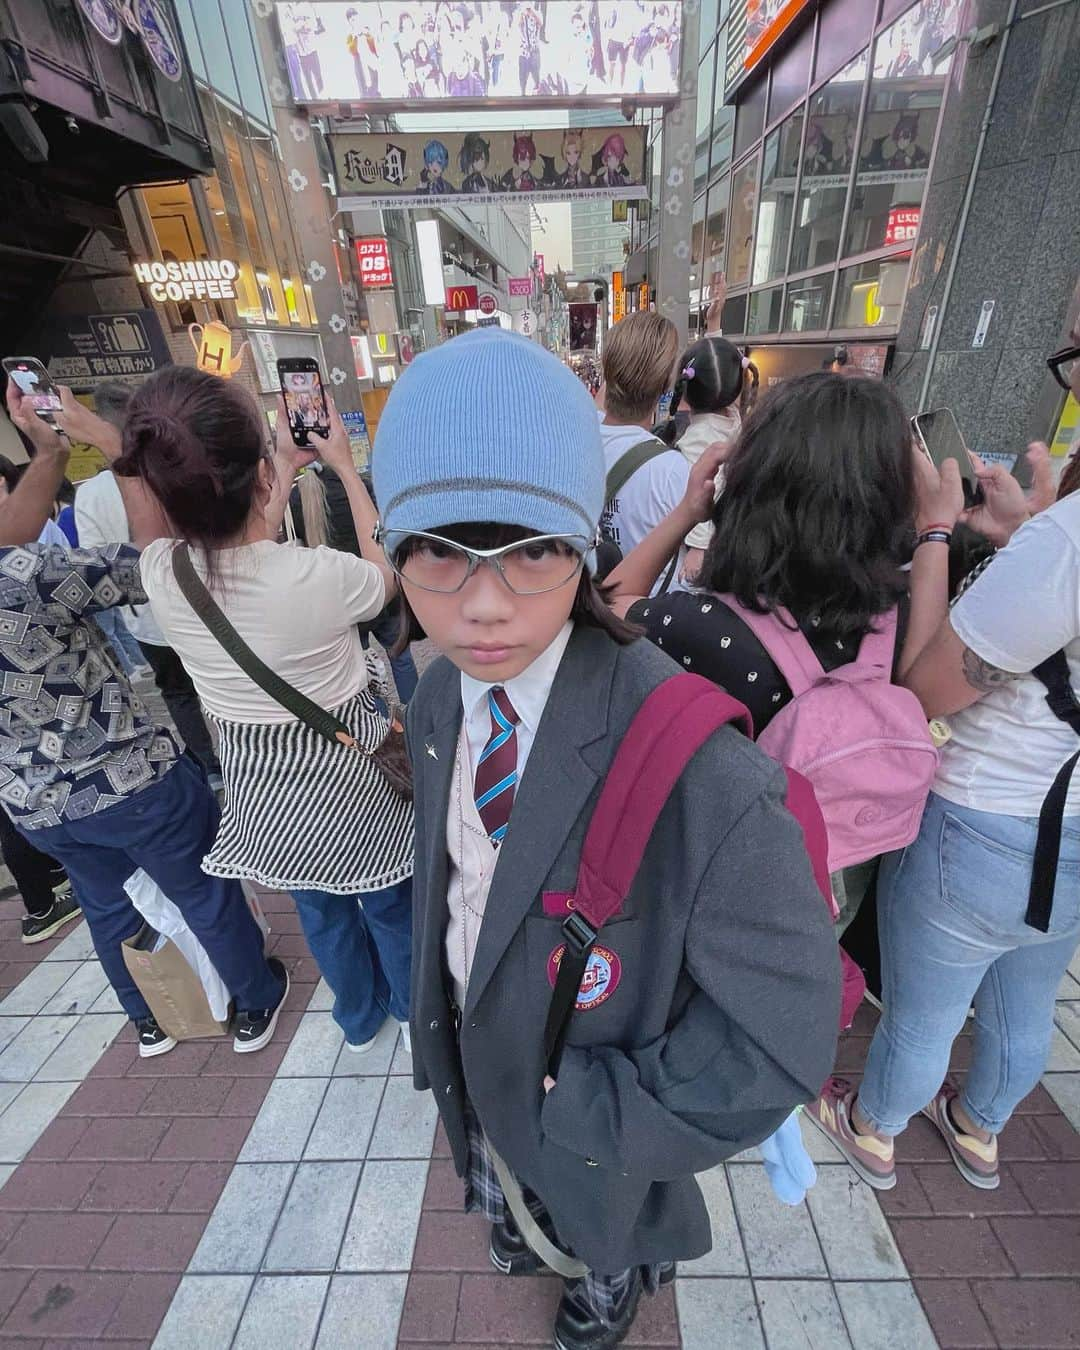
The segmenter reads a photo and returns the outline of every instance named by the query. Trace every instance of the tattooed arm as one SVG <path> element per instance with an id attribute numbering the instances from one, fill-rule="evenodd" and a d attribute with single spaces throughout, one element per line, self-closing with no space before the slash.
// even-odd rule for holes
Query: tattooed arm
<path id="1" fill-rule="evenodd" d="M 980 694 L 987 694 L 1020 678 L 1018 674 L 1002 670 L 985 660 L 967 646 L 962 646 L 961 662 L 963 674 L 969 686 Z"/>

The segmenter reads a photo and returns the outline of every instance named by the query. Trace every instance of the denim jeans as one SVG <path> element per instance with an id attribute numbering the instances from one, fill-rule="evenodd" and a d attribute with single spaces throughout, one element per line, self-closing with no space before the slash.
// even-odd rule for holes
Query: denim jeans
<path id="1" fill-rule="evenodd" d="M 972 1001 L 975 1009 L 973 1056 L 961 1094 L 961 1105 L 973 1121 L 994 1135 L 1000 1132 L 1021 1100 L 1035 1087 L 1046 1065 L 1051 1041 L 1056 990 L 1080 941 L 1080 817 L 1065 818 L 1050 931 L 1042 933 L 1024 924 L 1038 820 L 971 810 L 931 794 L 918 838 L 905 850 L 883 860 L 878 887 L 878 909 L 883 965 L 883 1014 L 872 1042 L 859 1095 L 859 1106 L 875 1129 L 889 1136 L 899 1134 L 912 1116 L 931 1101 L 946 1077 L 953 1041 L 963 1027 Z"/>
<path id="2" fill-rule="evenodd" d="M 250 910 L 239 881 L 213 877 L 202 871 L 201 862 L 212 846 L 220 816 L 217 801 L 196 761 L 185 755 L 159 781 L 112 807 L 78 820 L 27 832 L 29 840 L 64 865 L 86 917 L 97 954 L 125 1012 L 135 1021 L 149 1015 L 149 1010 L 122 957 L 122 941 L 138 932 L 143 922 L 124 890 L 124 882 L 141 867 L 179 909 L 234 998 L 238 1012 L 272 1008 L 281 996 L 281 983 L 265 959 L 263 935 Z"/>
<path id="3" fill-rule="evenodd" d="M 412 878 L 384 890 L 352 895 L 337 895 L 315 890 L 292 891 L 307 943 L 325 980 L 336 997 L 332 1014 L 350 1044 L 362 1044 L 374 1037 L 387 1016 L 405 1022 L 409 1015 Z"/>
<path id="4" fill-rule="evenodd" d="M 127 627 L 122 614 L 117 609 L 106 609 L 98 612 L 93 616 L 115 652 L 125 673 L 129 676 L 138 668 L 145 664 L 145 659 L 140 646 Z"/>

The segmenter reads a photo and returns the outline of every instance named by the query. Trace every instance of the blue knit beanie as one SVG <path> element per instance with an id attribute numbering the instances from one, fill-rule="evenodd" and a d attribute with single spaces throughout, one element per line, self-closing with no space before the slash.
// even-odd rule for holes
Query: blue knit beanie
<path id="1" fill-rule="evenodd" d="M 605 469 L 598 414 L 585 388 L 572 371 L 537 343 L 492 327 L 461 335 L 415 358 L 396 383 L 379 421 L 372 462 L 373 480 L 387 546 L 391 554 L 404 533 L 463 523 L 492 523 L 521 526 L 543 534 L 573 534 L 594 539 L 604 501 Z M 596 556 L 591 549 L 588 558 L 591 571 Z"/>

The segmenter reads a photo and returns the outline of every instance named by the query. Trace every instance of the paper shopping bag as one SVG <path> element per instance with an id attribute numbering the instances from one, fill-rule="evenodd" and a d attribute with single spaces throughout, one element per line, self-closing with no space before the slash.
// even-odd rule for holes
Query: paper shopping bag
<path id="1" fill-rule="evenodd" d="M 122 948 L 125 965 L 159 1025 L 170 1035 L 178 1040 L 227 1035 L 227 1023 L 214 1018 L 200 978 L 174 943 L 145 923 L 138 933 L 123 942 Z"/>

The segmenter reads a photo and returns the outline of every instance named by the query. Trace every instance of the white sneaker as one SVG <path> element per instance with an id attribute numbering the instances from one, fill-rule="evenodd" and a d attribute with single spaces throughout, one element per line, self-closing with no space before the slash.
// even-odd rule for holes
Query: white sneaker
<path id="1" fill-rule="evenodd" d="M 412 1055 L 410 1024 L 406 1021 L 400 1023 L 402 1039 L 405 1051 L 411 1056 Z"/>
<path id="2" fill-rule="evenodd" d="M 360 1055 L 366 1054 L 371 1051 L 377 1042 L 378 1036 L 376 1036 L 363 1043 L 356 1044 L 345 1041 L 345 1048 L 351 1052 Z"/>

